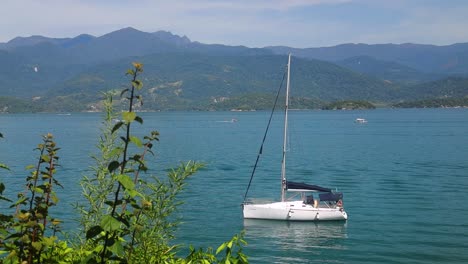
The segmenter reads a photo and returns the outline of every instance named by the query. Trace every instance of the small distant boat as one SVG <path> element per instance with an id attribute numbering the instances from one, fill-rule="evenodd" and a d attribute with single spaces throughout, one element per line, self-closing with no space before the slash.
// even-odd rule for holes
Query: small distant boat
<path id="1" fill-rule="evenodd" d="M 344 209 L 343 202 L 343 193 L 334 191 L 331 189 L 309 184 L 289 181 L 286 177 L 286 156 L 287 148 L 286 144 L 288 136 L 288 123 L 290 70 L 291 54 L 288 58 L 287 74 L 286 95 L 283 146 L 283 156 L 281 165 L 281 179 L 279 179 L 281 184 L 281 200 L 277 202 L 256 202 L 247 200 L 247 195 L 255 170 L 257 163 L 255 165 L 252 174 L 247 190 L 244 197 L 243 208 L 243 215 L 244 219 L 259 219 L 274 220 L 297 221 L 316 221 L 339 220 L 346 220 L 348 216 Z M 257 162 L 262 152 L 263 142 L 257 160 Z"/>
<path id="2" fill-rule="evenodd" d="M 362 118 L 356 118 L 355 121 L 355 123 L 367 123 L 368 121 L 366 119 Z"/>
<path id="3" fill-rule="evenodd" d="M 230 120 L 217 121 L 215 122 L 229 123 L 234 123 L 238 121 L 236 118 L 233 118 Z"/>

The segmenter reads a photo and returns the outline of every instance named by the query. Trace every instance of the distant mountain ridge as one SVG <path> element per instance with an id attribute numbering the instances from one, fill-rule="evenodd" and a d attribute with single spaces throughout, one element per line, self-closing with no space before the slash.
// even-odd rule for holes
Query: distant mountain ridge
<path id="1" fill-rule="evenodd" d="M 43 43 L 49 43 L 54 44 L 60 46 L 69 47 L 85 43 L 95 38 L 94 36 L 87 34 L 82 34 L 78 36 L 73 38 L 51 38 L 37 35 L 28 37 L 17 37 L 13 39 L 6 43 L 0 43 L 0 49 L 7 49 L 5 50 L 21 47 L 34 46 Z"/>
<path id="2" fill-rule="evenodd" d="M 93 56 L 97 55 L 100 59 L 108 57 L 113 59 L 117 56 L 121 57 L 145 55 L 162 52 L 188 51 L 199 52 L 203 53 L 208 52 L 223 55 L 227 53 L 236 54 L 242 53 L 249 54 L 253 53 L 272 54 L 272 52 L 265 49 L 260 49 L 250 48 L 243 46 L 231 46 L 216 44 L 205 44 L 198 42 L 193 42 L 186 36 L 179 36 L 167 31 L 159 31 L 152 33 L 148 33 L 129 27 L 118 30 L 114 31 L 98 37 L 85 34 L 80 35 L 74 38 L 50 38 L 41 36 L 21 37 L 16 38 L 6 43 L 0 43 L 0 49 L 13 51 L 17 48 L 24 47 L 33 47 L 39 44 L 49 43 L 65 49 L 70 49 L 69 53 L 85 53 L 84 58 L 87 53 Z"/>
<path id="3" fill-rule="evenodd" d="M 186 36 L 180 36 L 167 31 L 159 31 L 151 33 L 141 31 L 128 27 L 97 37 L 85 34 L 72 38 L 50 38 L 41 36 L 19 37 L 13 39 L 6 43 L 0 43 L 0 50 L 14 50 L 20 47 L 33 47 L 38 44 L 49 43 L 65 49 L 69 54 L 80 54 L 76 60 L 82 63 L 95 62 L 101 60 L 120 58 L 130 56 L 141 56 L 155 53 L 185 51 L 204 53 L 212 55 L 240 55 L 260 55 L 275 54 L 284 55 L 291 53 L 295 56 L 305 58 L 322 60 L 337 63 L 355 57 L 369 57 L 379 61 L 399 64 L 423 73 L 438 73 L 444 75 L 468 75 L 468 43 L 460 43 L 443 46 L 407 43 L 403 44 L 342 44 L 330 47 L 306 48 L 297 48 L 282 46 L 270 46 L 263 48 L 250 48 L 242 46 L 231 46 L 215 44 L 205 44 L 191 40 Z M 139 44 L 138 48 L 132 47 L 137 43 Z"/>
<path id="4" fill-rule="evenodd" d="M 225 107 L 243 103 L 242 108 L 249 109 L 249 103 L 254 105 L 266 94 L 272 94 L 272 88 L 277 86 L 278 78 L 287 53 L 293 52 L 294 91 L 297 97 L 294 102 L 320 104 L 320 101 L 349 100 L 366 100 L 385 103 L 433 97 L 467 96 L 466 77 L 468 73 L 468 43 L 440 46 L 409 44 L 384 44 L 378 45 L 356 44 L 344 44 L 333 47 L 300 49 L 285 47 L 250 48 L 243 46 L 232 46 L 216 44 L 205 44 L 191 40 L 186 36 L 179 36 L 166 31 L 149 33 L 128 27 L 97 37 L 85 34 L 72 38 L 49 38 L 41 36 L 19 37 L 0 45 L 0 91 L 3 96 L 34 100 L 31 104 L 42 103 L 52 111 L 80 111 L 96 106 L 101 91 L 117 89 L 127 82 L 123 74 L 132 61 L 141 61 L 145 64 L 144 82 L 148 89 L 145 107 L 153 109 L 221 109 L 215 103 L 223 100 Z M 446 78 L 449 82 L 437 81 Z"/>
<path id="5" fill-rule="evenodd" d="M 334 62 L 344 60 L 352 57 L 363 56 L 372 57 L 379 60 L 394 62 L 410 67 L 425 73 L 438 72 L 449 74 L 467 74 L 468 70 L 468 43 L 459 43 L 445 46 L 405 43 L 407 44 L 376 44 L 372 45 L 366 44 L 343 44 L 331 47 L 309 48 L 302 49 L 280 46 L 265 47 L 277 54 L 284 54 L 291 52 L 299 57 L 316 59 Z"/>
<path id="6" fill-rule="evenodd" d="M 34 35 L 29 37 L 17 37 L 11 40 L 6 43 L 0 43 L 0 49 L 13 49 L 18 47 L 27 46 L 33 46 L 42 43 L 50 43 L 66 47 L 74 46 L 77 44 L 83 44 L 87 43 L 92 40 L 99 38 L 111 38 L 115 35 L 123 35 L 128 34 L 127 37 L 131 34 L 136 35 L 136 34 L 149 35 L 154 35 L 158 39 L 169 43 L 186 44 L 191 43 L 190 39 L 185 36 L 180 37 L 171 33 L 167 31 L 159 31 L 152 33 L 148 33 L 140 31 L 130 27 L 128 27 L 104 35 L 100 37 L 96 37 L 88 34 L 82 34 L 77 36 L 73 38 L 54 38 L 46 37 L 38 35 Z"/>

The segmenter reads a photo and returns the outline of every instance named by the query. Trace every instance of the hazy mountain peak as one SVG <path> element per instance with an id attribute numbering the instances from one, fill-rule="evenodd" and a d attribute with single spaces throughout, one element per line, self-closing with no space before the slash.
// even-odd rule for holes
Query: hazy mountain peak
<path id="1" fill-rule="evenodd" d="M 125 28 L 119 29 L 103 35 L 97 38 L 98 39 L 103 39 L 116 36 L 133 36 L 138 35 L 149 34 L 138 30 L 131 27 L 127 27 Z"/>
<path id="2" fill-rule="evenodd" d="M 191 43 L 191 40 L 186 36 L 185 35 L 181 37 L 178 35 L 170 33 L 172 32 L 166 31 L 161 31 L 163 30 L 152 33 L 152 34 L 157 37 L 161 40 L 167 42 L 175 44 L 178 46 L 181 46 L 186 45 Z"/>
<path id="3" fill-rule="evenodd" d="M 87 34 L 81 34 L 79 35 L 66 41 L 67 42 L 62 43 L 62 46 L 66 48 L 74 47 L 75 46 L 85 44 L 91 41 L 97 37 Z"/>
<path id="4" fill-rule="evenodd" d="M 119 33 L 145 33 L 145 32 L 138 30 L 132 27 L 126 27 L 112 32 L 110 33 L 108 34 Z"/>
<path id="5" fill-rule="evenodd" d="M 91 39 L 95 38 L 95 36 L 88 34 L 81 34 L 77 36 L 73 39 Z"/>

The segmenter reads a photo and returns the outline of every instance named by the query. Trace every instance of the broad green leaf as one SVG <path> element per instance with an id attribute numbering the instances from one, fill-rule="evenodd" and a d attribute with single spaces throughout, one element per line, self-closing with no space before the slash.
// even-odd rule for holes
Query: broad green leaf
<path id="1" fill-rule="evenodd" d="M 119 168 L 120 164 L 118 161 L 112 161 L 108 166 L 108 168 L 109 172 L 113 172 L 114 171 L 118 168 Z"/>
<path id="2" fill-rule="evenodd" d="M 141 138 L 139 138 L 135 136 L 130 136 L 130 141 L 136 145 L 138 147 L 142 147 L 143 145 L 140 139 Z"/>
<path id="3" fill-rule="evenodd" d="M 0 200 L 9 202 L 13 202 L 11 200 L 7 198 L 0 195 Z M 1 213 L 0 215 L 0 218 L 3 217 Z"/>
<path id="4" fill-rule="evenodd" d="M 40 251 L 42 247 L 42 243 L 40 242 L 32 242 L 32 246 L 33 246 L 35 250 Z"/>
<path id="5" fill-rule="evenodd" d="M 140 122 L 138 123 L 143 124 L 143 120 L 140 116 L 136 116 L 135 119 L 135 121 Z"/>
<path id="6" fill-rule="evenodd" d="M 49 162 L 50 161 L 50 157 L 46 155 L 42 155 L 41 158 L 44 162 Z"/>
<path id="7" fill-rule="evenodd" d="M 36 191 L 35 192 L 43 194 L 44 192 L 45 191 L 41 188 L 37 187 L 32 189 L 34 190 L 32 191 Z"/>
<path id="8" fill-rule="evenodd" d="M 56 195 L 52 195 L 52 193 L 50 197 L 52 201 L 54 204 L 57 204 L 59 200 L 57 196 Z"/>
<path id="9" fill-rule="evenodd" d="M 114 200 L 108 200 L 104 202 L 106 204 L 112 207 L 113 206 L 115 205 L 113 204 L 118 205 L 122 204 L 122 200 L 118 199 L 117 202 L 114 202 Z"/>
<path id="10" fill-rule="evenodd" d="M 90 228 L 86 233 L 86 239 L 90 239 L 95 237 L 100 234 L 103 230 L 101 227 L 102 226 L 94 226 Z"/>
<path id="11" fill-rule="evenodd" d="M 20 197 L 15 203 L 10 206 L 10 208 L 12 208 L 20 204 L 26 204 L 26 201 L 30 200 L 26 197 Z"/>
<path id="12" fill-rule="evenodd" d="M 104 215 L 102 218 L 100 226 L 104 231 L 106 231 L 110 232 L 119 229 L 121 224 L 120 221 L 110 215 Z"/>
<path id="13" fill-rule="evenodd" d="M 59 225 L 63 222 L 61 220 L 54 218 L 55 219 L 51 219 L 51 224 L 55 226 Z"/>
<path id="14" fill-rule="evenodd" d="M 127 175 L 122 174 L 117 176 L 117 179 L 124 188 L 128 190 L 133 190 L 135 187 L 135 185 L 132 179 Z"/>
<path id="15" fill-rule="evenodd" d="M 121 241 L 116 240 L 113 245 L 109 247 L 109 250 L 118 256 L 123 256 L 125 252 L 124 249 L 123 245 L 122 245 Z"/>
<path id="16" fill-rule="evenodd" d="M 64 252 L 62 253 L 67 254 L 71 254 L 69 253 L 73 252 L 73 249 L 68 247 L 66 242 L 64 242 L 64 247 L 66 248 Z M 66 262 L 61 262 L 64 263 L 69 263 L 72 261 L 68 261 Z"/>
<path id="17" fill-rule="evenodd" d="M 120 121 L 117 123 L 116 123 L 112 129 L 111 133 L 113 133 L 119 129 L 124 123 Z"/>
<path id="18" fill-rule="evenodd" d="M 109 152 L 108 156 L 112 157 L 116 156 L 121 153 L 123 149 L 119 147 L 117 147 L 113 149 Z"/>
<path id="19" fill-rule="evenodd" d="M 136 154 L 132 157 L 130 158 L 133 160 L 141 163 L 144 161 L 141 160 L 141 156 L 142 155 Z"/>
<path id="20" fill-rule="evenodd" d="M 10 169 L 4 164 L 0 163 L 0 168 L 8 170 Z"/>
<path id="21" fill-rule="evenodd" d="M 132 81 L 132 86 L 138 90 L 139 90 L 143 87 L 143 83 L 139 80 L 134 80 L 136 81 Z"/>
<path id="22" fill-rule="evenodd" d="M 131 198 L 133 198 L 138 195 L 140 195 L 140 193 L 134 189 L 130 189 L 126 188 L 125 191 Z"/>
<path id="23" fill-rule="evenodd" d="M 42 239 L 43 245 L 47 247 L 48 245 L 49 247 L 54 245 L 54 241 L 58 238 L 54 236 L 53 236 L 49 238 L 50 237 L 43 236 Z"/>
<path id="24" fill-rule="evenodd" d="M 215 254 L 218 255 L 216 254 L 220 254 L 218 253 L 225 249 L 227 244 L 225 243 L 224 243 L 220 245 L 217 250 Z"/>
<path id="25" fill-rule="evenodd" d="M 136 117 L 136 113 L 134 112 L 122 112 L 122 118 L 126 123 L 130 123 L 134 121 Z"/>

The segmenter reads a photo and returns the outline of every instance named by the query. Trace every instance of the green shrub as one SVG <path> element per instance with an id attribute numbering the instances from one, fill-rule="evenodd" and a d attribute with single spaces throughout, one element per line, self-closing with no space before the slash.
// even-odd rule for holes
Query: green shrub
<path id="1" fill-rule="evenodd" d="M 94 157 L 95 163 L 92 176 L 84 176 L 81 182 L 84 200 L 74 206 L 79 212 L 80 232 L 66 240 L 60 240 L 57 235 L 61 221 L 49 215 L 49 209 L 58 204 L 58 198 L 54 191 L 56 187 L 62 187 L 55 177 L 59 159 L 58 154 L 59 149 L 56 145 L 51 134 L 43 135 L 43 142 L 36 148 L 39 153 L 36 165 L 27 167 L 32 171 L 26 179 L 27 193 L 18 193 L 16 201 L 12 201 L 3 195 L 6 186 L 0 182 L 0 201 L 11 203 L 17 210 L 12 214 L 0 214 L 0 256 L 2 263 L 248 263 L 247 257 L 241 252 L 244 244 L 243 234 L 236 235 L 229 241 L 222 244 L 214 253 L 210 247 L 206 250 L 190 248 L 190 254 L 185 258 L 177 256 L 178 247 L 171 244 L 179 221 L 172 216 L 180 203 L 175 199 L 186 185 L 186 179 L 203 167 L 200 163 L 189 161 L 170 170 L 166 178 L 150 177 L 144 180 L 139 175 L 149 169 L 146 156 L 152 154 L 153 143 L 159 140 L 159 132 L 153 131 L 141 138 L 133 134 L 134 127 L 143 124 L 143 120 L 134 110 L 134 105 L 142 103 L 142 96 L 138 94 L 144 85 L 138 78 L 143 71 L 143 65 L 133 62 L 133 68 L 126 72 L 130 77 L 130 88 L 123 90 L 120 95 L 128 101 L 128 110 L 117 115 L 113 108 L 113 95 L 106 92 L 104 121 L 98 146 L 100 154 Z M 1 169 L 8 170 L 7 165 L 0 164 Z M 113 121 L 119 117 L 118 123 Z"/>

